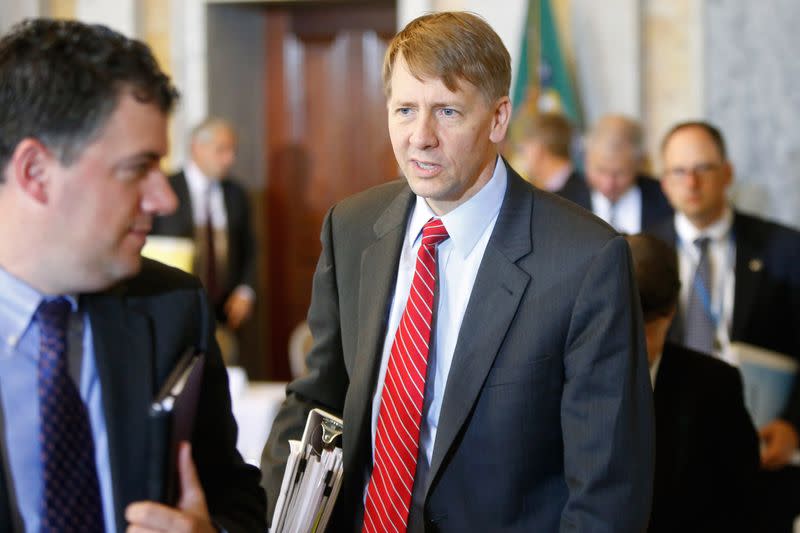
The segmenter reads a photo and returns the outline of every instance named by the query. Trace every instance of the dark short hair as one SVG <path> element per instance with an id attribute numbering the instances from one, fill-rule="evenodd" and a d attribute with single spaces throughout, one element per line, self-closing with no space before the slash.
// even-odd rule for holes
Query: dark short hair
<path id="1" fill-rule="evenodd" d="M 122 94 L 127 92 L 141 102 L 153 103 L 165 114 L 170 113 L 179 94 L 168 78 L 161 70 L 147 45 L 100 25 L 90 25 L 75 21 L 44 19 L 28 19 L 14 26 L 0 41 L 0 179 L 18 143 L 26 138 L 35 138 L 54 152 L 62 164 L 69 165 L 102 128 L 114 110 Z"/>
<path id="2" fill-rule="evenodd" d="M 668 316 L 677 306 L 681 284 L 679 275 L 677 255 L 673 247 L 656 237 L 646 234 L 626 235 L 625 237 L 631 249 L 635 277 L 637 282 L 643 314 L 646 322 L 662 317 Z"/>
<path id="3" fill-rule="evenodd" d="M 382 75 L 385 95 L 391 97 L 391 77 L 398 57 L 402 56 L 411 74 L 419 79 L 428 78 L 440 79 L 449 90 L 455 92 L 461 80 L 465 80 L 478 88 L 487 101 L 492 102 L 509 94 L 511 75 L 510 55 L 500 38 L 487 22 L 477 15 L 466 12 L 440 12 L 421 16 L 413 20 L 393 38 L 388 47 L 384 59 Z"/>
<path id="4" fill-rule="evenodd" d="M 680 131 L 691 128 L 698 128 L 706 132 L 716 146 L 723 160 L 727 160 L 727 153 L 725 140 L 720 130 L 709 122 L 701 121 L 686 121 L 675 125 L 665 134 L 661 143 L 661 153 L 663 154 L 665 148 L 671 138 Z"/>

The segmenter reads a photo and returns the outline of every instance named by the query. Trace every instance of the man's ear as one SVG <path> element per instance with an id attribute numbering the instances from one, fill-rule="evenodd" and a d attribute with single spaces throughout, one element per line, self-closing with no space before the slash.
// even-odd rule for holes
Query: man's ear
<path id="1" fill-rule="evenodd" d="M 48 170 L 55 161 L 52 153 L 38 140 L 31 138 L 25 138 L 17 144 L 8 167 L 8 180 L 13 180 L 19 188 L 36 201 L 43 203 L 48 200 Z"/>
<path id="2" fill-rule="evenodd" d="M 509 124 L 511 115 L 511 103 L 508 96 L 504 96 L 496 101 L 494 104 L 494 116 L 491 124 L 490 137 L 491 142 L 497 144 L 501 143 L 505 138 Z"/>

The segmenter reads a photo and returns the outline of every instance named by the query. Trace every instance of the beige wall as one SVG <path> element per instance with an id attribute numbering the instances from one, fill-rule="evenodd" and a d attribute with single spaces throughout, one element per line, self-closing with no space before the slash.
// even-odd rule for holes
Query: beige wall
<path id="1" fill-rule="evenodd" d="M 793 101 L 775 89 L 759 114 L 744 120 L 745 111 L 715 115 L 706 100 L 717 102 L 736 97 L 739 84 L 715 83 L 707 87 L 708 57 L 726 52 L 719 47 L 708 47 L 721 41 L 710 29 L 720 33 L 718 21 L 704 18 L 708 10 L 741 13 L 749 8 L 742 4 L 710 3 L 706 0 L 553 0 L 554 13 L 587 124 L 606 112 L 622 112 L 642 120 L 652 161 L 658 166 L 657 146 L 664 131 L 678 120 L 711 116 L 723 124 L 726 135 L 734 140 L 752 135 L 754 120 L 762 130 L 775 122 L 783 127 L 782 115 L 792 115 L 791 110 L 780 110 L 780 101 Z M 188 129 L 208 112 L 208 94 L 206 40 L 206 5 L 218 3 L 213 0 L 64 0 L 3 0 L 0 4 L 0 29 L 8 27 L 22 17 L 43 14 L 60 17 L 107 18 L 110 25 L 143 38 L 153 47 L 155 55 L 183 91 L 183 98 L 171 128 L 172 152 L 170 166 L 181 163 Z M 398 23 L 402 25 L 425 11 L 448 9 L 467 9 L 485 16 L 504 40 L 516 65 L 527 0 L 398 0 Z M 769 212 L 777 210 L 779 219 L 800 226 L 800 215 L 792 198 L 800 197 L 800 176 L 790 156 L 779 185 L 773 183 L 759 209 Z M 764 0 L 783 18 L 765 21 L 749 34 L 752 40 L 764 35 L 776 42 L 790 42 L 793 37 L 790 20 L 800 12 L 792 0 Z M 738 167 L 746 170 L 745 180 L 751 188 L 769 180 L 773 170 L 765 157 L 746 152 L 753 149 L 751 143 L 742 141 L 737 151 Z M 794 75 L 790 63 L 776 67 L 785 79 Z M 794 197 L 779 192 L 787 187 L 796 192 Z M 767 54 L 773 63 L 785 56 Z M 754 17 L 746 14 L 743 24 Z"/>
<path id="2" fill-rule="evenodd" d="M 695 0 L 646 0 L 644 4 L 643 59 L 643 123 L 646 135 L 646 144 L 654 162 L 658 167 L 658 146 L 665 131 L 676 122 L 703 116 L 703 85 L 701 61 L 702 29 L 699 3 Z"/>

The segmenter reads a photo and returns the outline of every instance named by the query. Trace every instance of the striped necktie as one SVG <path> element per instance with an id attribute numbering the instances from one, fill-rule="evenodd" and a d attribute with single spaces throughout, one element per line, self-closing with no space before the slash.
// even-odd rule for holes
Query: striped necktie
<path id="1" fill-rule="evenodd" d="M 375 463 L 368 487 L 363 532 L 405 531 L 407 523 L 418 454 L 420 428 L 425 386 L 437 272 L 436 246 L 449 236 L 441 220 L 432 218 L 424 226 L 409 295 L 391 349 L 380 404 L 374 448 Z"/>
<path id="2" fill-rule="evenodd" d="M 66 334 L 71 304 L 64 298 L 41 301 L 35 316 L 40 329 L 40 354 L 38 366 L 38 386 L 40 421 L 40 449 L 43 474 L 43 485 L 41 505 L 41 533 L 100 533 L 104 531 L 102 508 L 93 442 L 88 411 L 68 370 Z"/>
<path id="3" fill-rule="evenodd" d="M 710 239 L 706 237 L 700 237 L 693 242 L 699 251 L 700 256 L 690 292 L 685 319 L 685 330 L 684 344 L 694 350 L 710 354 L 714 353 L 716 333 L 716 327 L 711 315 L 711 268 L 708 250 Z"/>

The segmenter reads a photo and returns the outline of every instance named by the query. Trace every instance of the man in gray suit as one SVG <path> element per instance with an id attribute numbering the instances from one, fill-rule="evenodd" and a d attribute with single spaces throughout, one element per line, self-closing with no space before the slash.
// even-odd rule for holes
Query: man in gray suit
<path id="1" fill-rule="evenodd" d="M 653 453 L 653 413 L 641 319 L 626 241 L 590 213 L 549 193 L 533 189 L 497 155 L 511 114 L 509 55 L 496 33 L 480 18 L 467 13 L 437 13 L 415 19 L 391 41 L 385 58 L 383 74 L 391 142 L 405 179 L 373 188 L 335 205 L 325 219 L 308 320 L 315 342 L 308 358 L 309 375 L 292 383 L 261 458 L 269 504 L 274 507 L 288 452 L 287 440 L 300 438 L 308 410 L 318 406 L 343 416 L 344 479 L 331 522 L 334 531 L 643 531 L 647 525 L 652 489 Z"/>

